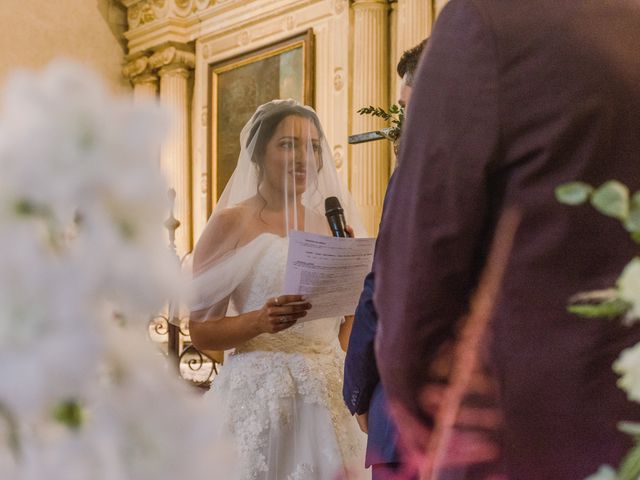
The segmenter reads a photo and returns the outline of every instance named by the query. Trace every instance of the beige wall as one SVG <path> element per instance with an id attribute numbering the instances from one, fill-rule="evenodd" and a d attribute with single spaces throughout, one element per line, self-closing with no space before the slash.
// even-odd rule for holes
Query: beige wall
<path id="1" fill-rule="evenodd" d="M 38 68 L 46 64 L 55 57 L 64 56 L 77 60 L 92 67 L 101 75 L 114 91 L 120 92 L 130 90 L 129 86 L 120 73 L 124 52 L 118 40 L 118 31 L 124 28 L 125 16 L 112 0 L 0 0 L 0 85 L 4 82 L 6 75 L 12 69 L 19 66 Z"/>

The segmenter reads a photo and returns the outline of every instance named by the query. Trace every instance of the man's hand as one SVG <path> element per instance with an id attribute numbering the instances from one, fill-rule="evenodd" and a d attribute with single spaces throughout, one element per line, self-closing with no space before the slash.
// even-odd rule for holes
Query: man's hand
<path id="1" fill-rule="evenodd" d="M 358 424 L 360 428 L 363 433 L 368 434 L 368 412 L 366 412 L 362 414 L 356 414 L 356 419 Z"/>

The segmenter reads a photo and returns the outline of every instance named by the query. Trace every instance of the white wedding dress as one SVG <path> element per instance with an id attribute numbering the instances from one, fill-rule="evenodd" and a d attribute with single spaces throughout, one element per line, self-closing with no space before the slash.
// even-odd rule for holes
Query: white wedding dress
<path id="1" fill-rule="evenodd" d="M 223 434 L 235 442 L 241 480 L 333 480 L 339 478 L 364 478 L 364 455 L 366 439 L 343 403 L 342 386 L 344 354 L 337 339 L 341 318 L 332 318 L 299 323 L 277 334 L 262 334 L 238 347 L 225 361 L 207 396 L 217 408 L 221 408 L 224 420 Z M 250 271 L 231 295 L 230 308 L 238 313 L 260 309 L 267 299 L 281 294 L 287 253 L 288 239 L 264 232 L 243 248 L 242 259 L 255 258 Z"/>

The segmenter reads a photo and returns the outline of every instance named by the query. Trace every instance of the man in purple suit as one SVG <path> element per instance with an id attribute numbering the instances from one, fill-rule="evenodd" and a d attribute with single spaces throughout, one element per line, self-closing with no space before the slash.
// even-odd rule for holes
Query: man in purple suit
<path id="1" fill-rule="evenodd" d="M 375 262 L 376 284 L 374 303 L 381 322 L 376 343 L 381 380 L 392 404 L 428 436 L 433 423 L 433 410 L 423 405 L 424 387 L 432 382 L 431 367 L 443 345 L 455 336 L 455 323 L 466 313 L 499 218 L 508 207 L 516 207 L 521 215 L 492 319 L 490 354 L 503 421 L 501 462 L 508 479 L 576 480 L 594 473 L 601 464 L 617 465 L 633 442 L 616 428 L 619 421 L 640 419 L 640 408 L 619 391 L 611 365 L 621 350 L 640 341 L 640 329 L 623 327 L 618 321 L 582 320 L 566 312 L 567 301 L 574 293 L 612 287 L 624 266 L 638 251 L 616 221 L 601 215 L 588 206 L 573 208 L 557 204 L 553 190 L 561 184 L 578 179 L 597 186 L 612 178 L 624 181 L 634 192 L 640 187 L 640 3 L 634 0 L 532 0 L 513 2 L 494 0 L 451 0 L 439 16 L 417 76 L 408 111 L 396 179 L 388 195 L 387 214 L 381 228 Z"/>
<path id="2" fill-rule="evenodd" d="M 374 353 L 374 341 L 377 328 L 377 316 L 373 303 L 375 276 L 373 270 L 365 279 L 363 290 L 356 311 L 345 362 L 345 372 L 343 393 L 345 402 L 352 414 L 356 415 L 361 428 L 368 436 L 366 467 L 372 466 L 372 480 L 380 480 L 393 478 L 405 469 L 401 462 L 401 454 L 397 442 L 397 430 L 389 415 L 387 403 L 380 381 Z M 425 40 L 413 48 L 404 52 L 397 66 L 397 72 L 401 79 L 398 103 L 405 108 L 409 103 L 415 72 L 424 47 L 427 41 Z M 412 480 L 403 473 L 403 480 Z"/>

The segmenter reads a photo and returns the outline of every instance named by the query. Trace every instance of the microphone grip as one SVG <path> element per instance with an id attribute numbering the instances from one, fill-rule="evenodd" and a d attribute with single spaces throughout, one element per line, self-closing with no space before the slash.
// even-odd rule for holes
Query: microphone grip
<path id="1" fill-rule="evenodd" d="M 339 212 L 334 212 L 330 213 L 327 213 L 327 219 L 333 236 L 346 238 L 348 235 L 346 231 L 346 221 L 343 213 Z"/>

